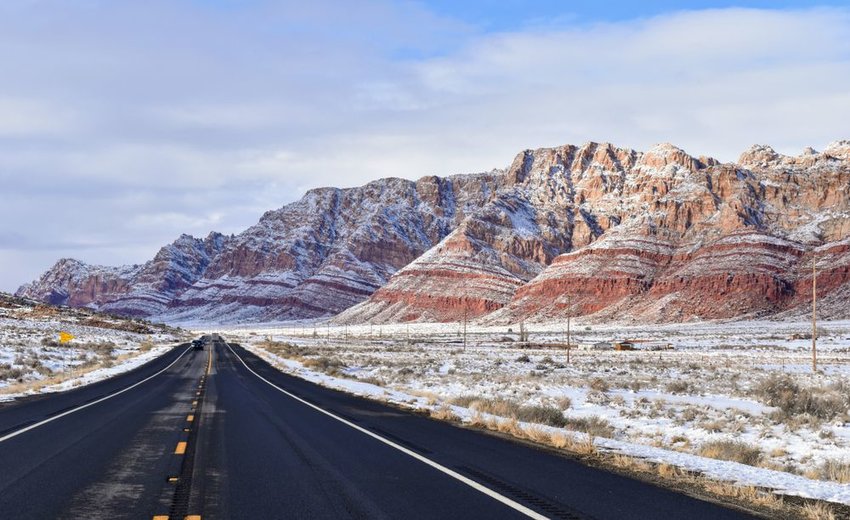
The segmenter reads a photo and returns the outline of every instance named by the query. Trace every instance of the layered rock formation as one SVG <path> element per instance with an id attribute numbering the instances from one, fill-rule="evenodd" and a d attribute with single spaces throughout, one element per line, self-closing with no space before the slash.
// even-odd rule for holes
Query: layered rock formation
<path id="1" fill-rule="evenodd" d="M 160 249 L 153 260 L 141 265 L 114 267 L 88 265 L 73 259 L 62 259 L 38 280 L 21 287 L 16 294 L 53 304 L 80 307 L 88 307 L 110 313 L 128 316 L 151 316 L 163 313 L 175 297 L 198 280 L 205 271 L 212 258 L 219 254 L 228 242 L 228 238 L 218 233 L 212 233 L 203 240 L 184 234 L 174 242 Z"/>
<path id="2" fill-rule="evenodd" d="M 484 205 L 505 179 L 501 172 L 443 177 L 431 176 L 415 181 L 392 178 L 349 189 L 322 188 L 308 192 L 301 200 L 263 215 L 258 224 L 233 237 L 220 237 L 213 247 L 196 247 L 195 255 L 176 255 L 185 248 L 175 247 L 192 237 L 183 237 L 143 266 L 112 268 L 85 265 L 75 261 L 61 261 L 37 281 L 20 288 L 18 295 L 121 313 L 148 316 L 167 321 L 194 321 L 287 320 L 332 315 L 366 298 L 386 282 L 391 275 L 446 237 L 470 212 Z"/>
<path id="3" fill-rule="evenodd" d="M 523 151 L 506 170 L 444 178 L 428 177 L 415 181 L 384 179 L 355 189 L 314 189 L 299 201 L 263 215 L 258 224 L 231 238 L 215 234 L 203 240 L 183 236 L 145 265 L 119 268 L 94 267 L 63 259 L 38 281 L 21 288 L 20 294 L 44 300 L 172 321 L 288 320 L 338 315 L 337 322 L 446 321 L 477 318 L 486 322 L 561 319 L 568 315 L 603 320 L 675 321 L 735 317 L 794 316 L 804 311 L 811 296 L 811 262 L 817 261 L 823 316 L 850 317 L 850 142 L 842 140 L 819 152 L 809 149 L 797 157 L 780 155 L 767 146 L 753 146 L 735 164 L 693 156 L 668 143 L 643 152 L 598 143 Z"/>
<path id="4" fill-rule="evenodd" d="M 671 321 L 801 314 L 811 301 L 811 255 L 818 257 L 823 316 L 847 316 L 848 271 L 847 240 L 850 222 L 850 142 L 838 142 L 819 153 L 808 148 L 800 157 L 781 156 L 768 147 L 757 146 L 744 153 L 737 164 L 722 164 L 708 157 L 695 158 L 668 143 L 642 153 L 591 143 L 585 146 L 537 150 L 520 154 L 509 172 L 531 202 L 531 213 L 545 207 L 560 215 L 555 248 L 562 247 L 562 254 L 550 261 L 527 250 L 522 258 L 546 266 L 530 281 L 518 275 L 499 287 L 498 300 L 488 298 L 486 307 L 477 301 L 488 292 L 476 287 L 467 289 L 471 276 L 456 283 L 429 284 L 407 273 L 413 267 L 420 278 L 436 279 L 433 258 L 448 259 L 465 249 L 446 242 L 398 274 L 367 301 L 340 315 L 338 321 L 431 319 L 458 320 L 465 315 L 486 314 L 484 322 L 513 322 L 523 320 L 560 320 L 568 315 L 600 320 Z M 512 232 L 514 238 L 487 239 L 478 249 L 515 240 L 520 233 Z M 539 240 L 547 235 L 538 229 Z M 445 293 L 456 294 L 451 302 Z"/>

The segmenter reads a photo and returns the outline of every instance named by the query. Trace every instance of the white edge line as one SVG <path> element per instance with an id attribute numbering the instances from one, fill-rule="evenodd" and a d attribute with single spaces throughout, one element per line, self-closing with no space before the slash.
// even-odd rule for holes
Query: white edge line
<path id="1" fill-rule="evenodd" d="M 4 436 L 0 438 L 0 442 L 3 442 L 14 437 L 65 416 L 112 398 L 136 387 L 163 373 L 180 360 L 191 348 L 190 346 L 182 353 L 170 364 L 161 370 L 154 374 L 130 386 L 111 394 L 69 410 L 57 415 L 28 426 Z"/>
<path id="2" fill-rule="evenodd" d="M 463 475 L 396 443 L 353 423 L 291 393 L 271 382 L 250 368 L 240 356 L 226 343 L 228 348 L 246 368 L 257 377 L 274 388 L 292 398 L 336 420 L 412 457 L 471 487 L 476 490 L 531 518 L 538 520 L 545 520 L 549 518 L 527 507 L 522 505 Z"/>

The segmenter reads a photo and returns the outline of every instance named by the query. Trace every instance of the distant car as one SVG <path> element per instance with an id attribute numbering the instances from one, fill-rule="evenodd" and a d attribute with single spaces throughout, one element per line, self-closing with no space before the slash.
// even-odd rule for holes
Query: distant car
<path id="1" fill-rule="evenodd" d="M 192 347 L 196 350 L 203 350 L 204 348 L 204 342 L 201 340 L 197 340 L 197 339 L 192 341 Z"/>

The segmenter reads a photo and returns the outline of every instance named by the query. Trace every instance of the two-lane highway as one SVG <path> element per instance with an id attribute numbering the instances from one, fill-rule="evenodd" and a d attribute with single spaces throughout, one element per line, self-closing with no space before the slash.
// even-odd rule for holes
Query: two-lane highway
<path id="1" fill-rule="evenodd" d="M 128 374 L 72 391 L 0 407 L 0 518 L 18 519 L 81 518 L 150 518 L 157 510 L 169 510 L 170 500 L 167 478 L 179 462 L 174 453 L 182 435 L 185 421 L 196 397 L 198 383 L 208 365 L 208 353 L 183 345 L 154 361 Z"/>
<path id="2" fill-rule="evenodd" d="M 183 518 L 185 514 L 212 518 L 486 518 L 647 519 L 657 518 L 718 519 L 749 518 L 743 513 L 591 467 L 554 453 L 431 419 L 335 391 L 281 373 L 240 346 L 214 340 L 205 351 L 177 348 L 144 372 L 123 377 L 123 385 L 143 383 L 98 403 L 91 394 L 120 391 L 121 377 L 99 391 L 62 394 L 0 409 L 0 437 L 38 423 L 32 416 L 36 410 L 41 418 L 86 399 L 94 404 L 0 442 L 0 518 L 96 518 Z M 185 442 L 185 453 L 173 453 L 179 442 Z"/>

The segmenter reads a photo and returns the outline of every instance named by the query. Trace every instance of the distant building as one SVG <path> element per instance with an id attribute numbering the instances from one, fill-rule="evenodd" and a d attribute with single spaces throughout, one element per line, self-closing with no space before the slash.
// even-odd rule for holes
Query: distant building
<path id="1" fill-rule="evenodd" d="M 579 343 L 578 347 L 580 351 L 581 350 L 611 350 L 614 348 L 612 342 L 608 341 L 599 341 L 597 342 L 591 342 Z"/>
<path id="2" fill-rule="evenodd" d="M 613 342 L 613 346 L 614 350 L 621 351 L 630 351 L 635 350 L 635 343 L 628 340 L 618 341 Z"/>

